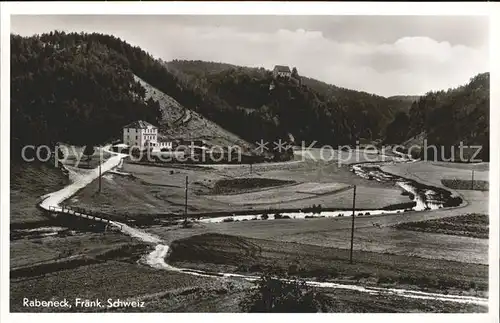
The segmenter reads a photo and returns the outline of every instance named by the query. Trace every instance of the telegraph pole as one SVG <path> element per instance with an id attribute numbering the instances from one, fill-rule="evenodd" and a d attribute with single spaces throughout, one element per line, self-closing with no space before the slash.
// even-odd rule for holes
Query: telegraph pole
<path id="1" fill-rule="evenodd" d="M 474 169 L 472 169 L 472 178 L 471 185 L 471 189 L 474 190 Z"/>
<path id="2" fill-rule="evenodd" d="M 102 188 L 101 184 L 102 186 L 101 181 L 102 176 L 101 169 L 101 164 L 99 164 L 99 194 L 101 191 L 101 186 Z"/>
<path id="3" fill-rule="evenodd" d="M 425 147 L 424 149 L 425 140 L 425 136 L 423 134 L 422 139 L 421 154 L 421 160 L 424 160 L 425 158 L 425 156 L 426 152 L 424 151 Z"/>
<path id="4" fill-rule="evenodd" d="M 185 221 L 187 224 L 187 208 L 188 192 L 188 176 L 186 176 L 185 183 L 185 208 L 184 213 L 185 217 Z"/>
<path id="5" fill-rule="evenodd" d="M 102 157 L 102 152 L 100 149 L 99 155 L 100 153 L 99 164 L 99 194 L 101 191 L 102 184 L 101 186 L 102 175 L 101 168 L 102 160 L 101 155 Z"/>
<path id="6" fill-rule="evenodd" d="M 353 246 L 354 232 L 355 214 L 355 208 L 356 190 L 356 185 L 354 185 L 353 199 L 352 214 L 352 219 L 351 236 L 350 255 L 350 264 L 352 264 L 353 252 Z"/>

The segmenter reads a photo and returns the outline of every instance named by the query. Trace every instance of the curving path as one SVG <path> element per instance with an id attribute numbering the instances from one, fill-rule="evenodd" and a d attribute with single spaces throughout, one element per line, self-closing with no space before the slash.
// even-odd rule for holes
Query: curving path
<path id="1" fill-rule="evenodd" d="M 99 169 L 95 168 L 86 174 L 77 177 L 74 182 L 60 190 L 46 195 L 44 200 L 38 205 L 49 212 L 64 213 L 72 215 L 85 217 L 97 221 L 105 221 L 114 226 L 124 233 L 128 235 L 150 244 L 155 245 L 155 249 L 147 255 L 143 256 L 142 261 L 153 268 L 178 272 L 196 276 L 242 279 L 249 281 L 255 281 L 260 277 L 235 274 L 231 273 L 212 273 L 203 271 L 174 267 L 164 261 L 168 256 L 170 249 L 160 238 L 147 232 L 137 229 L 116 221 L 109 221 L 104 219 L 83 214 L 60 206 L 62 202 L 99 177 Z M 475 304 L 484 306 L 488 306 L 488 299 L 469 296 L 441 294 L 402 289 L 391 288 L 369 287 L 328 282 L 306 281 L 308 285 L 325 288 L 344 289 L 367 293 L 369 294 L 396 295 L 402 297 L 416 299 L 425 299 L 461 303 Z M 118 166 L 127 155 L 109 151 L 109 147 L 105 147 L 106 151 L 114 155 L 101 165 L 101 171 L 104 173 Z"/>

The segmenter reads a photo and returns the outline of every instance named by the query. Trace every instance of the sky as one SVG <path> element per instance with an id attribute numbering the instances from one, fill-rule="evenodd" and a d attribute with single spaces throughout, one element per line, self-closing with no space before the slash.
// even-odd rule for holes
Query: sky
<path id="1" fill-rule="evenodd" d="M 11 32 L 25 36 L 57 30 L 84 32 L 98 32 L 115 35 L 135 46 L 139 46 L 153 55 L 166 61 L 175 59 L 202 60 L 271 69 L 276 65 L 286 65 L 297 68 L 299 74 L 339 86 L 385 96 L 400 95 L 420 95 L 432 90 L 446 89 L 467 83 L 471 77 L 479 73 L 489 71 L 489 25 L 487 17 L 473 16 L 246 16 L 227 16 L 121 15 L 43 15 L 37 16 L 11 16 Z"/>

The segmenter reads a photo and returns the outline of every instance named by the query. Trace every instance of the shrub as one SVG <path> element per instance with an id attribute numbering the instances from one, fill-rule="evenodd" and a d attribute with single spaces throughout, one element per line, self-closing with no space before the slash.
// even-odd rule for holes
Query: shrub
<path id="1" fill-rule="evenodd" d="M 265 214 L 262 214 L 261 219 L 263 220 L 267 220 L 269 217 L 267 213 L 263 213 Z"/>
<path id="2" fill-rule="evenodd" d="M 223 219 L 222 223 L 223 222 L 234 222 L 235 220 L 231 217 Z"/>
<path id="3" fill-rule="evenodd" d="M 190 221 L 186 219 L 186 221 L 185 219 L 182 223 L 182 227 L 185 228 L 191 228 L 193 227 L 193 223 Z"/>
<path id="4" fill-rule="evenodd" d="M 282 217 L 282 216 L 279 212 L 275 214 L 274 217 L 276 219 L 281 219 Z"/>
<path id="5" fill-rule="evenodd" d="M 291 275 L 297 275 L 295 274 L 299 273 L 300 268 L 299 267 L 297 264 L 291 264 L 288 268 L 288 273 Z"/>
<path id="6" fill-rule="evenodd" d="M 371 277 L 370 273 L 362 272 L 361 273 L 357 273 L 352 277 L 356 280 L 359 280 L 365 278 L 367 278 Z"/>
<path id="7" fill-rule="evenodd" d="M 388 283 L 393 283 L 394 281 L 395 280 L 391 277 L 387 276 L 383 276 L 379 278 L 378 279 L 377 283 L 381 284 Z"/>
<path id="8" fill-rule="evenodd" d="M 327 312 L 331 301 L 329 298 L 306 285 L 304 281 L 298 280 L 285 280 L 279 277 L 274 277 L 268 274 L 264 274 L 260 279 L 255 282 L 257 288 L 251 290 L 240 303 L 241 309 L 245 312 L 282 313 L 304 313 Z"/>

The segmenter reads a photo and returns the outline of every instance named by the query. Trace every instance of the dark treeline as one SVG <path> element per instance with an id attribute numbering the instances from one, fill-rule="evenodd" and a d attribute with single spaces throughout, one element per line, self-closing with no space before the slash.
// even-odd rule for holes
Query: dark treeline
<path id="1" fill-rule="evenodd" d="M 98 144 L 116 137 L 121 133 L 122 126 L 134 120 L 143 119 L 155 123 L 160 116 L 159 104 L 152 100 L 145 100 L 145 90 L 134 80 L 132 72 L 127 67 L 128 61 L 125 56 L 89 35 L 81 34 L 68 34 L 56 32 L 39 36 L 27 37 L 11 36 L 11 156 L 15 159 L 20 157 L 19 151 L 23 145 L 53 145 L 58 141 L 84 145 L 89 144 Z"/>
<path id="2" fill-rule="evenodd" d="M 480 157 L 484 160 L 489 160 L 489 73 L 483 73 L 471 78 L 469 84 L 445 91 L 430 92 L 413 102 L 408 114 L 402 112 L 398 113 L 393 121 L 388 125 L 386 135 L 386 143 L 401 143 L 425 132 L 428 145 L 443 147 L 459 146 L 461 141 L 465 146 L 479 145 L 483 147 Z"/>
<path id="3" fill-rule="evenodd" d="M 392 120 L 396 112 L 406 108 L 410 104 L 396 100 L 390 100 L 380 96 L 341 88 L 305 77 L 301 77 L 302 82 L 291 80 L 273 80 L 272 73 L 262 68 L 239 67 L 229 64 L 199 61 L 175 61 L 167 63 L 169 70 L 178 77 L 182 84 L 208 96 L 217 97 L 224 111 L 222 115 L 213 115 L 221 125 L 251 141 L 276 137 L 288 139 L 288 134 L 292 134 L 296 141 L 302 141 L 336 145 L 353 144 L 360 139 L 376 139 L 381 137 L 387 124 Z M 273 90 L 268 89 L 272 82 L 275 86 Z"/>
<path id="4" fill-rule="evenodd" d="M 144 100 L 144 89 L 132 78 L 135 74 L 160 90 L 174 98 L 186 107 L 196 111 L 249 141 L 282 139 L 289 140 L 291 133 L 296 140 L 333 144 L 350 144 L 361 138 L 374 139 L 379 137 L 399 107 L 392 101 L 375 95 L 338 88 L 304 77 L 304 84 L 282 80 L 273 82 L 271 73 L 263 69 L 237 67 L 227 64 L 217 64 L 197 61 L 191 62 L 174 61 L 168 64 L 153 57 L 138 47 L 134 47 L 118 38 L 102 34 L 52 32 L 27 38 L 12 35 L 12 136 L 14 150 L 25 144 L 37 144 L 65 141 L 76 144 L 101 143 L 114 137 L 121 132 L 121 126 L 133 120 L 142 119 L 155 123 L 160 116 L 158 102 Z M 276 86 L 273 90 L 269 89 L 271 82 Z"/>
<path id="5" fill-rule="evenodd" d="M 120 137 L 122 125 L 140 118 L 156 124 L 160 117 L 159 104 L 152 100 L 145 100 L 145 90 L 133 79 L 133 73 L 186 107 L 195 111 L 248 141 L 289 139 L 291 134 L 295 140 L 335 145 L 353 144 L 362 139 L 374 140 L 384 136 L 387 126 L 400 111 L 407 111 L 408 102 L 341 88 L 304 77 L 298 82 L 294 80 L 273 80 L 271 73 L 263 68 L 247 68 L 226 64 L 196 61 L 175 61 L 167 63 L 153 57 L 139 47 L 135 47 L 116 37 L 102 34 L 53 32 L 29 37 L 11 36 L 12 65 L 11 102 L 12 146 L 15 151 L 25 144 L 50 144 L 56 141 L 64 141 L 76 144 L 101 143 Z M 418 117 L 416 111 L 413 107 L 408 118 L 413 127 Z M 444 133 L 429 131 L 430 138 L 444 138 Z M 431 122 L 440 119 L 427 118 L 428 128 L 437 129 Z M 456 128 L 453 133 L 458 134 L 464 128 Z M 477 138 L 485 135 L 478 133 L 472 137 Z M 481 111 L 469 114 L 481 116 Z M 427 102 L 427 96 L 418 102 Z M 404 136 L 412 136 L 412 130 Z M 457 116 L 461 121 L 465 116 Z"/>

